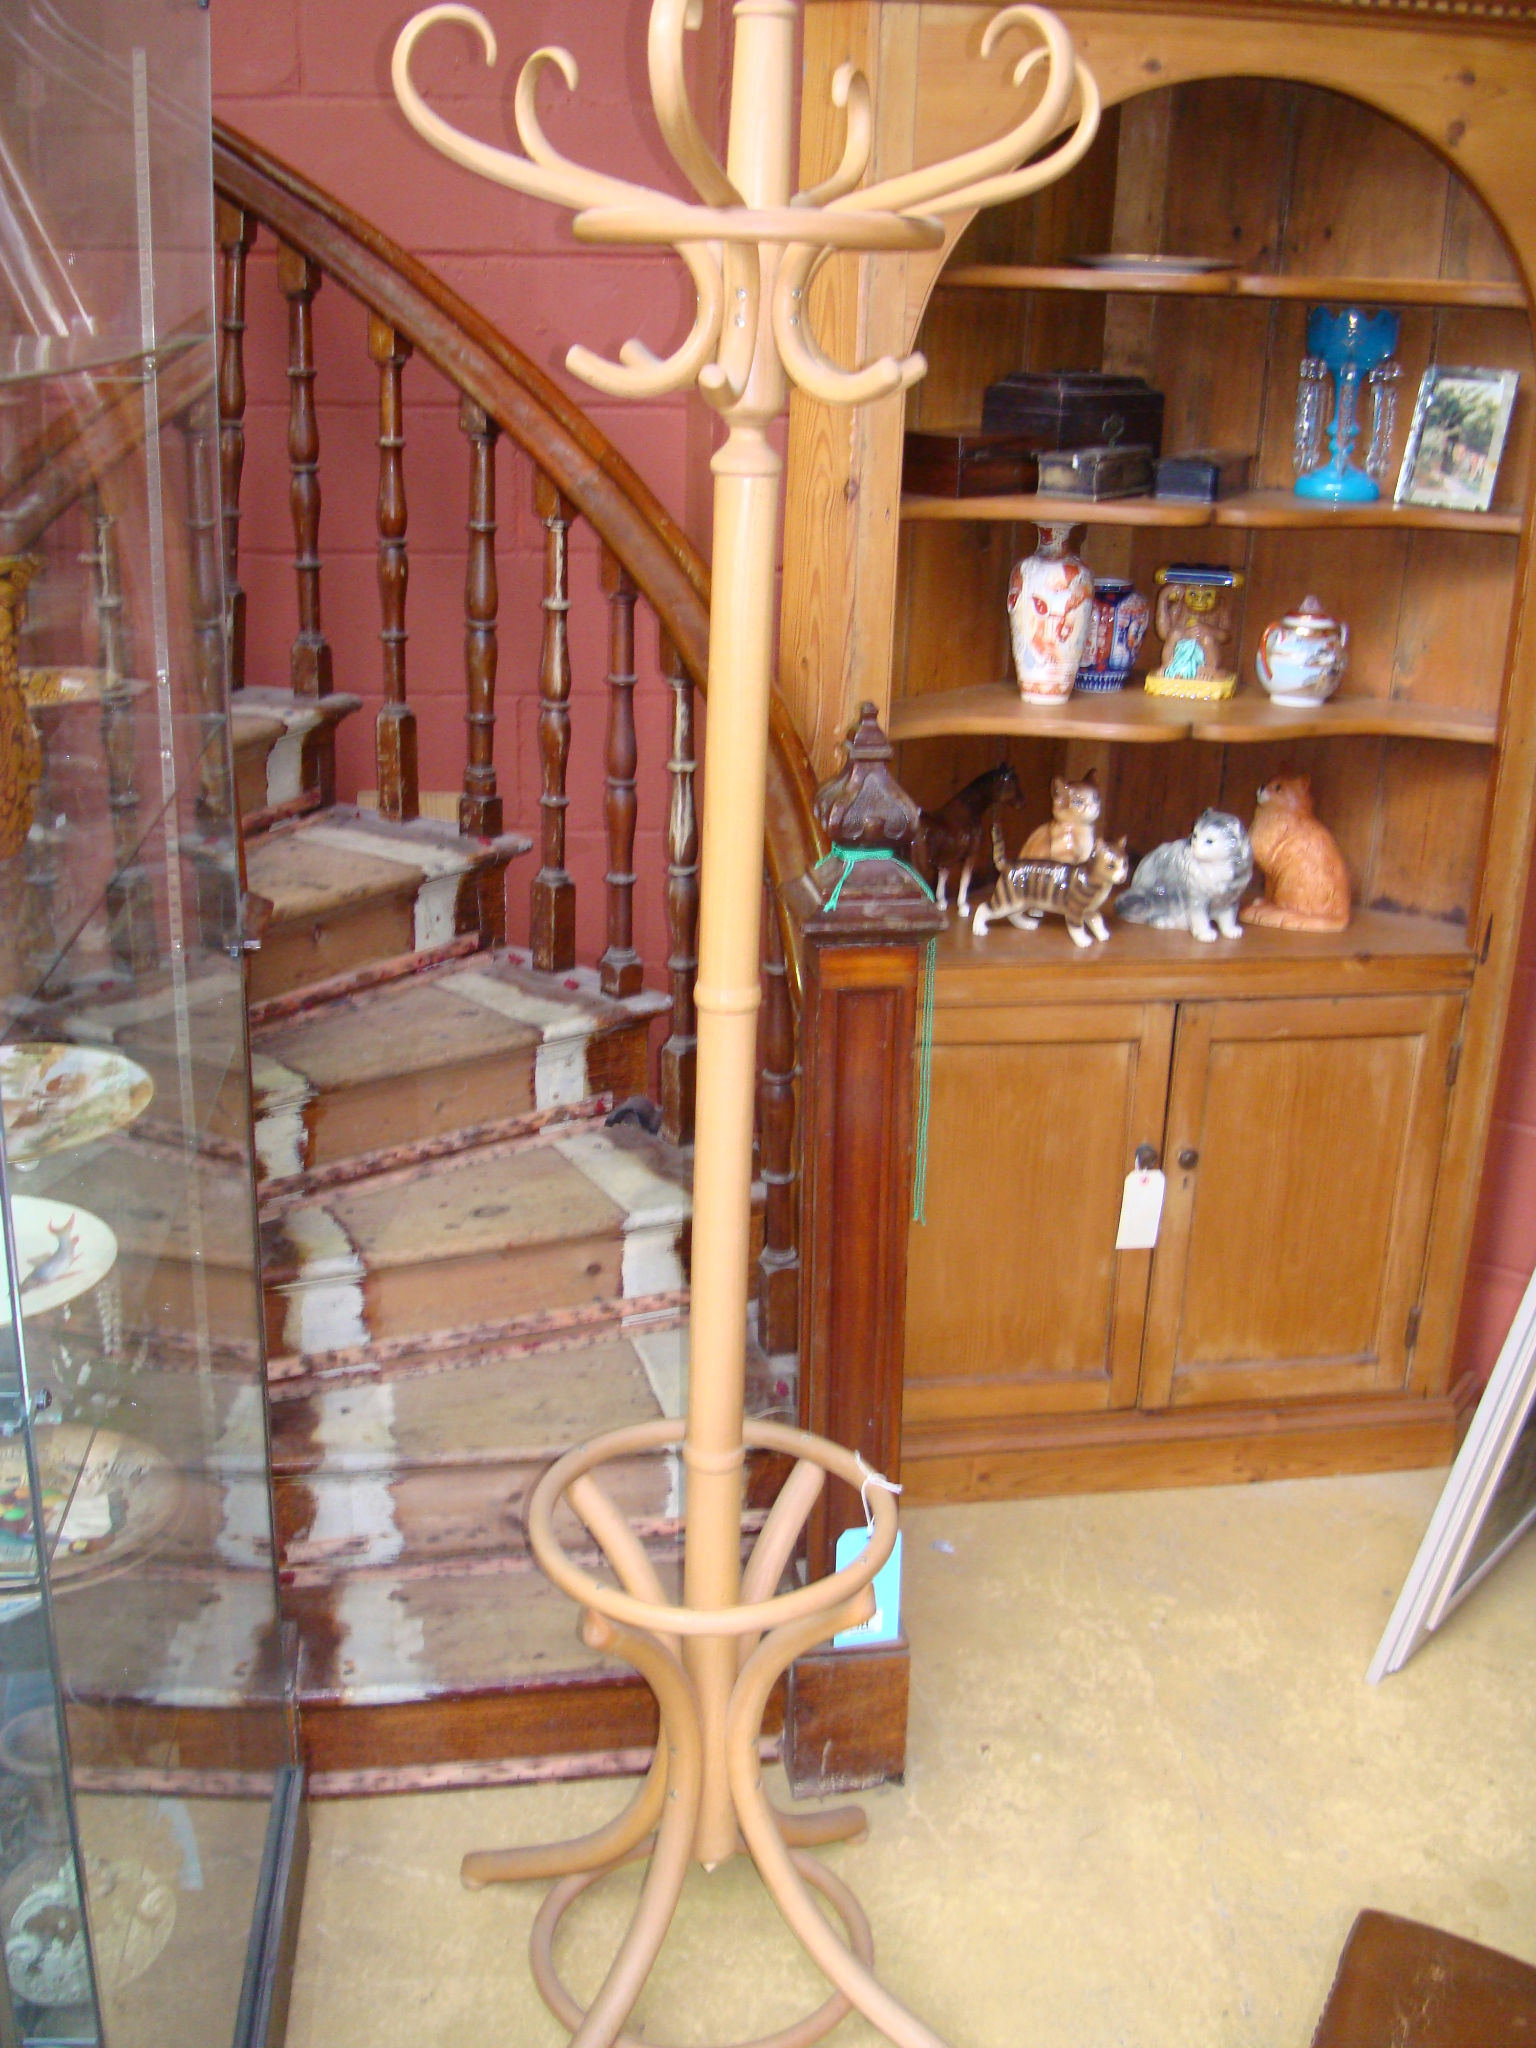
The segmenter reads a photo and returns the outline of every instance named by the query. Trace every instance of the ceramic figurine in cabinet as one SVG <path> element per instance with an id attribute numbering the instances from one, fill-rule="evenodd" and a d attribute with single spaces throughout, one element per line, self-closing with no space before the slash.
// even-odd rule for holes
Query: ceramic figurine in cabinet
<path id="1" fill-rule="evenodd" d="M 1096 842 L 1102 799 L 1092 770 L 1085 779 L 1075 782 L 1059 776 L 1052 777 L 1052 820 L 1033 829 L 1024 842 L 1017 857 L 1022 860 L 1040 859 L 1079 865 L 1088 859 Z"/>
<path id="2" fill-rule="evenodd" d="M 1315 817 L 1308 776 L 1284 774 L 1261 786 L 1250 835 L 1254 859 L 1264 875 L 1265 893 L 1241 910 L 1243 923 L 1300 931 L 1331 932 L 1344 930 L 1350 922 L 1350 890 L 1346 865 L 1330 830 Z"/>
<path id="3" fill-rule="evenodd" d="M 985 847 L 987 815 L 998 803 L 1018 803 L 1021 794 L 1014 769 L 1006 762 L 974 778 L 937 811 L 922 810 L 913 851 L 914 864 L 932 887 L 940 908 L 946 907 L 948 877 L 958 873 L 956 904 L 962 916 L 967 915 L 970 881 Z"/>
<path id="4" fill-rule="evenodd" d="M 990 923 L 1004 920 L 1023 930 L 1036 930 L 1044 914 L 1062 915 L 1072 941 L 1081 948 L 1110 937 L 1102 912 L 1112 890 L 1126 879 L 1129 869 L 1124 842 L 1097 841 L 1087 861 L 1081 864 L 1026 860 L 1008 861 L 1000 829 L 993 824 L 993 848 L 999 876 L 990 897 L 975 912 L 973 927 L 976 937 L 984 937 Z"/>
<path id="5" fill-rule="evenodd" d="M 1092 620 L 1093 578 L 1087 567 L 1069 548 L 1071 525 L 1041 525 L 1037 551 L 1016 564 L 1011 574 L 1007 602 L 1012 650 L 1021 698 L 1027 703 L 1055 705 L 1065 702 L 1073 690 Z"/>
<path id="6" fill-rule="evenodd" d="M 1091 623 L 1075 688 L 1082 693 L 1103 693 L 1121 690 L 1129 679 L 1152 614 L 1147 599 L 1126 580 L 1096 577 L 1093 590 Z"/>
<path id="7" fill-rule="evenodd" d="M 1202 942 L 1242 937 L 1237 907 L 1253 875 L 1253 854 L 1248 835 L 1237 816 L 1209 809 L 1201 815 L 1187 839 L 1160 844 L 1138 863 L 1129 888 L 1115 905 L 1118 917 L 1162 929 L 1186 930 Z"/>
<path id="8" fill-rule="evenodd" d="M 1236 672 L 1224 666 L 1223 651 L 1233 632 L 1232 598 L 1245 581 L 1241 571 L 1212 565 L 1169 565 L 1154 572 L 1159 591 L 1154 625 L 1163 642 L 1161 667 L 1146 677 L 1145 692 L 1157 696 L 1218 700 L 1231 696 L 1236 687 Z"/>
<path id="9" fill-rule="evenodd" d="M 1309 594 L 1297 610 L 1264 628 L 1254 660 L 1258 680 L 1276 704 L 1306 708 L 1324 703 L 1339 689 L 1347 664 L 1349 626 L 1330 617 L 1319 600 Z"/>

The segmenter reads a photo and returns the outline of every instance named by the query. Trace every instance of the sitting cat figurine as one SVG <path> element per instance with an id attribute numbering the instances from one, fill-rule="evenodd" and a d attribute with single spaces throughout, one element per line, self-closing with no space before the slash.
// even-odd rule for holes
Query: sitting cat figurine
<path id="1" fill-rule="evenodd" d="M 1042 860 L 1080 864 L 1088 860 L 1096 841 L 1102 800 L 1092 770 L 1085 779 L 1076 783 L 1054 775 L 1052 779 L 1052 821 L 1035 829 L 1027 836 L 1017 856 L 1018 860 Z"/>
<path id="2" fill-rule="evenodd" d="M 1046 912 L 1062 915 L 1074 944 L 1083 947 L 1110 936 L 1101 912 L 1112 889 L 1126 878 L 1129 869 L 1124 842 L 1097 841 L 1087 861 L 1081 864 L 1026 860 L 1008 861 L 1000 829 L 994 824 L 993 839 L 998 878 L 990 898 L 975 910 L 973 927 L 976 937 L 984 937 L 990 921 L 1005 920 L 1024 930 L 1035 930 Z"/>
<path id="3" fill-rule="evenodd" d="M 1265 894 L 1242 909 L 1242 922 L 1291 930 L 1323 932 L 1343 931 L 1350 922 L 1350 888 L 1346 865 L 1331 832 L 1314 816 L 1309 776 L 1283 774 L 1259 788 L 1257 808 L 1250 831 L 1253 855 L 1265 878 Z"/>
<path id="4" fill-rule="evenodd" d="M 1198 941 L 1211 942 L 1220 934 L 1231 939 L 1243 936 L 1236 909 L 1253 872 L 1253 850 L 1239 818 L 1210 808 L 1200 816 L 1187 840 L 1161 844 L 1139 861 L 1129 888 L 1115 906 L 1118 917 L 1162 929 L 1187 929 Z"/>

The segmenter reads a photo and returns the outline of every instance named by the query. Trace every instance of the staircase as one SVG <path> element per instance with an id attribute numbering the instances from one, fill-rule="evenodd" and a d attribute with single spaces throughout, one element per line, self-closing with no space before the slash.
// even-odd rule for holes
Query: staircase
<path id="1" fill-rule="evenodd" d="M 521 1519 L 529 1491 L 553 1455 L 600 1430 L 683 1411 L 691 1170 L 688 1149 L 633 1121 L 607 1123 L 616 1103 L 643 1117 L 652 1086 L 649 1034 L 671 1005 L 657 989 L 607 996 L 594 970 L 538 971 L 528 951 L 500 944 L 507 876 L 531 842 L 516 832 L 481 840 L 431 820 L 392 821 L 349 805 L 320 805 L 312 707 L 265 688 L 247 692 L 243 801 L 265 795 L 244 829 L 246 885 L 263 921 L 247 977 L 276 1532 L 284 1611 L 297 1630 L 300 1719 L 306 1756 L 320 1792 L 517 1776 L 525 1756 L 584 1752 L 583 1770 L 624 1763 L 653 1731 L 650 1698 L 629 1670 L 583 1648 L 574 1612 L 531 1561 Z M 676 1454 L 632 1459 L 611 1474 L 611 1492 L 642 1534 L 665 1581 L 678 1574 L 681 1492 Z M 793 1365 L 755 1355 L 752 1412 L 793 1418 Z M 330 733 L 357 701 L 323 698 Z"/>
<path id="2" fill-rule="evenodd" d="M 296 1631 L 301 1741 L 320 1792 L 515 1777 L 580 1752 L 584 1771 L 621 1765 L 654 1734 L 655 1708 L 633 1672 L 583 1648 L 574 1611 L 530 1561 L 522 1519 L 529 1491 L 553 1455 L 602 1430 L 683 1411 L 686 1399 L 696 825 L 691 723 L 707 645 L 707 576 L 686 542 L 584 416 L 409 258 L 246 144 L 216 136 L 224 320 L 219 389 L 225 586 L 232 593 L 236 798 L 243 821 L 252 1092 L 278 1560 L 284 1612 Z M 379 547 L 383 697 L 375 718 L 376 809 L 335 802 L 337 740 L 363 699 L 330 688 L 334 660 L 322 627 L 313 301 L 324 279 L 363 300 L 379 383 Z M 463 793 L 432 801 L 418 787 L 416 717 L 405 675 L 404 362 L 416 352 L 448 370 L 460 391 L 470 502 Z M 249 251 L 265 232 L 279 237 L 277 280 L 289 304 L 288 433 L 298 628 L 284 677 L 248 657 L 239 524 L 246 450 L 244 333 Z M 567 860 L 573 524 L 584 517 L 603 543 L 611 654 L 604 799 L 606 952 L 589 966 L 575 956 L 576 862 Z M 636 607 L 643 602 L 661 623 L 670 715 L 665 872 L 636 876 Z M 527 452 L 545 540 L 543 605 L 527 626 L 497 615 L 493 446 L 504 433 Z M 771 1358 L 749 1331 L 751 1413 L 794 1420 L 793 1245 L 785 1239 L 793 1137 L 781 1113 L 763 1162 L 776 1199 L 772 1269 Z M 504 826 L 494 747 L 498 635 L 503 658 L 537 671 L 540 801 L 527 832 Z M 680 1571 L 681 1470 L 674 1453 L 630 1459 L 610 1484 L 666 1584 Z M 822 852 L 804 756 L 781 720 L 768 871 L 797 872 Z M 666 898 L 667 958 L 648 974 L 635 944 L 635 899 L 650 887 Z M 506 944 L 508 886 L 528 893 L 530 946 Z M 770 1462 L 749 1473 L 749 1537 L 780 1475 Z"/>

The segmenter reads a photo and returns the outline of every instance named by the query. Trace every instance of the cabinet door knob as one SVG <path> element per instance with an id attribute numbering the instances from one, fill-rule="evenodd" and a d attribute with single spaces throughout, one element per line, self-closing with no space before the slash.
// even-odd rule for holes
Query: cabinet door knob
<path id="1" fill-rule="evenodd" d="M 1187 1171 L 1192 1170 L 1198 1166 L 1200 1156 L 1197 1149 L 1190 1147 L 1183 1147 L 1178 1154 L 1178 1163 L 1181 1168 Z"/>
<path id="2" fill-rule="evenodd" d="M 1137 1170 L 1147 1172 L 1157 1169 L 1160 1164 L 1160 1155 L 1158 1149 L 1153 1145 L 1145 1143 L 1137 1146 L 1134 1157 L 1134 1163 Z"/>

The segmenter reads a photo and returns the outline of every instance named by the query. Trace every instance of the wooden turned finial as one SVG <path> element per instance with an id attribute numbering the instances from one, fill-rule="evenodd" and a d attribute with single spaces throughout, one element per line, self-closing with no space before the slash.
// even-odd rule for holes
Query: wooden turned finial
<path id="1" fill-rule="evenodd" d="M 844 740 L 845 756 L 843 771 L 818 790 L 815 808 L 834 845 L 862 849 L 885 849 L 907 858 L 920 820 L 920 808 L 902 789 L 889 768 L 895 750 L 878 720 L 875 704 L 865 700 Z"/>

